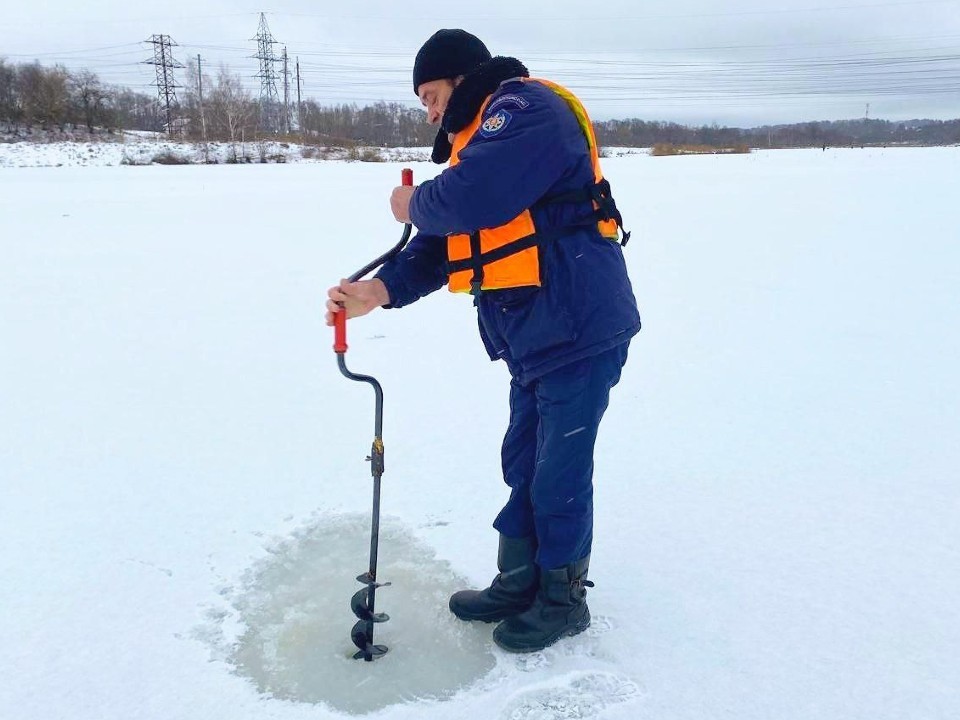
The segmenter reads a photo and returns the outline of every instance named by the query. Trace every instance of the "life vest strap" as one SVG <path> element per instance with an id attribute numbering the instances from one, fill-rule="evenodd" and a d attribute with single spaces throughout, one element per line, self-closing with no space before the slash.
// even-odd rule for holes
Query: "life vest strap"
<path id="1" fill-rule="evenodd" d="M 458 260 L 448 260 L 448 273 L 452 274 L 464 270 L 472 269 L 474 273 L 470 283 L 472 296 L 480 294 L 483 277 L 483 266 L 490 264 L 540 244 L 545 238 L 544 232 L 536 232 L 484 253 L 480 253 L 479 238 L 479 233 L 471 233 L 471 257 Z M 476 236 L 476 245 L 473 243 Z"/>
<path id="2" fill-rule="evenodd" d="M 480 293 L 484 275 L 484 257 L 481 247 L 481 239 L 479 231 L 474 231 L 469 235 L 470 245 L 470 257 L 460 262 L 466 263 L 465 267 L 460 269 L 472 268 L 473 272 L 470 283 L 470 294 L 476 298 Z"/>
<path id="3" fill-rule="evenodd" d="M 604 178 L 598 182 L 584 188 L 572 190 L 544 197 L 535 203 L 535 206 L 541 206 L 557 204 L 585 203 L 589 202 L 596 205 L 594 212 L 583 224 L 587 225 L 597 221 L 615 221 L 623 236 L 619 243 L 625 247 L 632 234 L 623 228 L 622 216 L 612 195 L 610 183 Z"/>

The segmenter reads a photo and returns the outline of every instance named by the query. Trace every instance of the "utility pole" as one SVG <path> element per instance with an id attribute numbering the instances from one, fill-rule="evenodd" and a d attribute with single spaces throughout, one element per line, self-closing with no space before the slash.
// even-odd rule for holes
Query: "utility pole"
<path id="1" fill-rule="evenodd" d="M 303 127 L 302 109 L 301 90 L 301 79 L 300 72 L 299 59 L 297 56 L 296 61 L 296 71 L 297 93 L 297 120 L 298 130 L 300 131 L 301 139 L 301 144 L 303 141 L 304 134 Z"/>
<path id="2" fill-rule="evenodd" d="M 164 110 L 166 121 L 166 132 L 169 137 L 179 133 L 173 121 L 173 111 L 179 104 L 176 95 L 176 84 L 173 69 L 185 67 L 173 58 L 171 49 L 175 44 L 168 35 L 152 35 L 151 40 L 145 41 L 154 45 L 154 56 L 152 60 L 143 61 L 143 64 L 150 64 L 156 67 L 156 82 L 158 93 L 158 106 Z"/>
<path id="3" fill-rule="evenodd" d="M 261 81 L 260 98 L 259 97 L 261 127 L 270 132 L 278 132 L 278 121 L 279 99 L 276 84 L 277 74 L 275 70 L 276 57 L 272 46 L 277 43 L 270 31 L 266 20 L 265 13 L 260 13 L 260 21 L 257 34 L 255 38 L 258 44 L 258 52 L 254 57 L 260 61 L 260 70 L 257 76 Z"/>
<path id="4" fill-rule="evenodd" d="M 283 62 L 284 92 L 284 98 L 283 103 L 284 111 L 283 122 L 284 132 L 289 135 L 290 129 L 290 121 L 289 98 L 290 91 L 287 48 L 284 47 L 282 56 Z"/>
<path id="5" fill-rule="evenodd" d="M 202 68 L 202 62 L 200 54 L 197 54 L 197 61 L 198 82 L 199 96 L 199 108 L 201 124 L 202 137 L 202 141 L 205 145 L 207 139 L 206 134 L 205 118 L 203 104 L 203 91 Z"/>

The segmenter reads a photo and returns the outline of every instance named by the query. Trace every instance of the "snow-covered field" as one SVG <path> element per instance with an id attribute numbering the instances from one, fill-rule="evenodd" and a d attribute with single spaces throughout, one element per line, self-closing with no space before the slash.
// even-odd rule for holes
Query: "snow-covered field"
<path id="1" fill-rule="evenodd" d="M 507 372 L 482 352 L 469 299 L 442 292 L 402 311 L 379 312 L 350 324 L 349 365 L 380 378 L 386 393 L 384 522 L 378 607 L 392 616 L 377 631 L 392 651 L 374 664 L 351 661 L 349 599 L 366 564 L 373 393 L 339 375 L 322 315 L 325 288 L 392 244 L 400 234 L 386 202 L 401 165 L 340 162 L 245 166 L 0 168 L 0 715 L 4 720 L 265 719 L 337 718 L 365 712 L 385 720 L 424 718 L 735 720 L 952 720 L 960 714 L 960 322 L 960 228 L 954 207 L 960 184 L 960 148 L 759 152 L 740 156 L 610 158 L 604 163 L 634 238 L 626 252 L 645 323 L 601 430 L 596 467 L 596 534 L 589 601 L 596 622 L 588 633 L 531 656 L 510 656 L 490 646 L 491 626 L 456 623 L 445 610 L 445 595 L 460 583 L 486 584 L 493 575 L 496 538 L 489 524 L 506 495 L 499 477 L 499 442 L 507 414 Z M 419 180 L 437 170 L 415 163 Z"/>

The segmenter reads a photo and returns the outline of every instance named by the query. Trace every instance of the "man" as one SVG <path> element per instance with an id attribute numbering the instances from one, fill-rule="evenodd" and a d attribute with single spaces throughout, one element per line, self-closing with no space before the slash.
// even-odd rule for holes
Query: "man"
<path id="1" fill-rule="evenodd" d="M 460 591 L 450 598 L 450 610 L 462 620 L 501 621 L 493 635 L 499 646 L 514 652 L 536 651 L 587 628 L 591 619 L 585 600 L 592 539 L 593 453 L 598 427 L 640 321 L 619 241 L 620 217 L 600 170 L 593 130 L 580 102 L 564 88 L 544 80 L 533 80 L 518 59 L 492 56 L 480 39 L 462 30 L 440 30 L 417 52 L 412 83 L 431 124 L 440 124 L 432 160 L 450 164 L 439 176 L 416 187 L 396 187 L 389 202 L 398 222 L 412 222 L 419 230 L 404 252 L 384 266 L 373 280 L 341 284 L 328 292 L 327 324 L 341 305 L 352 318 L 380 307 L 402 307 L 444 286 L 473 295 L 482 340 L 491 359 L 504 361 L 510 372 L 510 419 L 502 447 L 502 471 L 511 496 L 493 524 L 500 534 L 497 575 L 488 589 Z"/>

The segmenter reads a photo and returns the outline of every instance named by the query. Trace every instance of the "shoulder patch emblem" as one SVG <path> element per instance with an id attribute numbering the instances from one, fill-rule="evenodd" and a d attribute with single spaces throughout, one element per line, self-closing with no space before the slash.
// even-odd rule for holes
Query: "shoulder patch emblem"
<path id="1" fill-rule="evenodd" d="M 509 123 L 512 117 L 510 113 L 502 109 L 490 116 L 481 124 L 480 131 L 484 137 L 491 137 L 500 133 Z"/>

